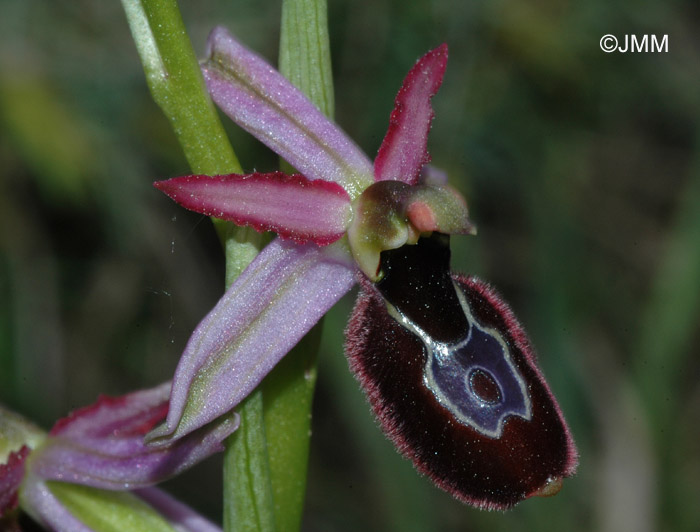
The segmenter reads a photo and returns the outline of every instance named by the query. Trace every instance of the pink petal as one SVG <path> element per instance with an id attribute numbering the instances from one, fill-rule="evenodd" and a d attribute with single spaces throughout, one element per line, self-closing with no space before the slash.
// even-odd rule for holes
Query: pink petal
<path id="1" fill-rule="evenodd" d="M 447 44 L 443 45 L 425 54 L 408 73 L 396 97 L 394 109 L 391 114 L 389 127 L 374 163 L 375 180 L 396 180 L 414 184 L 418 181 L 421 168 L 430 160 L 427 150 L 427 139 L 434 113 L 430 103 L 432 96 L 439 90 L 446 67 L 448 52 Z"/>
<path id="2" fill-rule="evenodd" d="M 372 182 L 372 166 L 368 158 L 336 125 L 327 118 L 295 87 L 278 72 L 261 58 L 237 42 L 225 28 L 219 27 L 213 30 L 208 43 L 208 58 L 203 64 L 202 69 L 211 97 L 232 120 L 280 155 L 300 172 L 312 180 L 322 179 L 343 185 L 353 199 Z"/>
<path id="3" fill-rule="evenodd" d="M 167 416 L 170 383 L 158 387 L 118 397 L 101 396 L 95 404 L 78 410 L 56 423 L 45 443 L 33 451 L 30 467 L 32 475 L 43 480 L 54 480 L 76 483 L 105 489 L 120 490 L 151 485 L 181 472 L 223 448 L 221 442 L 237 428 L 238 418 L 227 417 L 169 445 L 160 446 L 156 448 L 144 445 L 144 435 Z"/>
<path id="4" fill-rule="evenodd" d="M 300 246 L 276 239 L 263 250 L 229 289 L 215 307 L 196 328 L 183 354 L 175 374 L 167 423 L 151 432 L 148 439 L 156 443 L 162 439 L 167 441 L 184 436 L 231 410 L 257 386 L 261 380 L 276 364 L 355 283 L 355 267 L 345 247 L 337 245 L 320 248 L 312 244 Z"/>
<path id="5" fill-rule="evenodd" d="M 329 244 L 341 238 L 350 222 L 352 214 L 349 196 L 341 186 L 336 183 L 321 180 L 311 181 L 300 175 L 288 176 L 280 172 L 243 175 L 232 174 L 212 177 L 199 175 L 181 177 L 154 183 L 154 186 L 188 209 L 218 218 L 231 221 L 239 225 L 249 225 L 259 231 L 271 230 L 283 237 L 299 242 L 310 241 L 320 245 Z"/>

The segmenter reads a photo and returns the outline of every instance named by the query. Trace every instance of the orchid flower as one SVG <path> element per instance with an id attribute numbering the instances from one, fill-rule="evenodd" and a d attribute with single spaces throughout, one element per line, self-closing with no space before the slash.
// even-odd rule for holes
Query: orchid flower
<path id="1" fill-rule="evenodd" d="M 374 163 L 333 123 L 270 65 L 236 41 L 224 28 L 216 28 L 211 34 L 202 70 L 211 98 L 235 122 L 288 161 L 300 174 L 287 175 L 280 172 L 214 176 L 193 175 L 158 182 L 154 185 L 188 209 L 262 230 L 273 230 L 278 236 L 258 255 L 195 330 L 176 369 L 167 421 L 146 437 L 153 443 L 177 441 L 234 408 L 299 340 L 359 279 L 361 292 L 347 331 L 350 363 L 386 433 L 421 472 L 462 501 L 484 508 L 507 508 L 529 496 L 554 494 L 576 467 L 576 451 L 564 418 L 537 365 L 527 337 L 506 304 L 483 281 L 450 274 L 448 234 L 476 234 L 464 200 L 428 162 L 427 139 L 433 116 L 431 101 L 441 84 L 447 61 L 446 44 L 426 53 L 408 73 L 397 96 L 387 132 Z"/>
<path id="2" fill-rule="evenodd" d="M 123 506 L 133 515 L 142 515 L 146 525 L 139 530 L 168 530 L 212 532 L 220 529 L 165 493 L 150 486 L 181 472 L 223 448 L 221 442 L 238 427 L 237 415 L 223 417 L 215 423 L 194 431 L 184 438 L 159 447 L 145 446 L 142 436 L 163 420 L 167 414 L 170 383 L 119 397 L 100 397 L 95 404 L 78 410 L 57 422 L 47 435 L 14 414 L 0 410 L 0 517 L 18 505 L 37 521 L 54 530 L 74 532 L 105 529 L 94 523 L 109 522 L 109 516 L 92 514 L 85 500 L 108 499 L 112 508 Z M 66 492 L 66 483 L 84 487 L 82 505 L 74 499 L 75 490 Z M 131 493 L 113 494 L 126 490 L 135 490 Z"/>

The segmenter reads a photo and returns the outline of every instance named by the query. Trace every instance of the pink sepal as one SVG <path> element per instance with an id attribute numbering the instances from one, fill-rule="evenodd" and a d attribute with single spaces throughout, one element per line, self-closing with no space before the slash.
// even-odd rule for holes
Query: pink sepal
<path id="1" fill-rule="evenodd" d="M 372 165 L 368 158 L 342 130 L 324 115 L 291 83 L 259 56 L 243 46 L 223 27 L 216 27 L 209 37 L 207 58 L 202 65 L 202 70 L 210 95 L 215 102 L 234 122 L 264 143 L 309 179 L 319 179 L 336 182 L 344 187 L 354 199 L 372 180 Z"/>
<path id="2" fill-rule="evenodd" d="M 234 174 L 215 176 L 195 175 L 180 177 L 154 183 L 156 187 L 185 208 L 213 217 L 231 221 L 238 225 L 248 225 L 259 231 L 274 231 L 282 237 L 300 243 L 311 241 L 319 245 L 327 245 L 341 238 L 350 222 L 352 214 L 350 199 L 343 187 L 334 182 L 319 180 L 312 181 L 301 175 L 287 175 L 281 172 L 244 174 Z"/>
<path id="3" fill-rule="evenodd" d="M 154 445 L 178 441 L 230 411 L 253 390 L 273 367 L 354 284 L 356 269 L 346 248 L 339 243 L 321 248 L 312 244 L 298 245 L 275 238 L 253 261 L 236 280 L 213 309 L 195 329 L 181 358 L 175 373 L 169 411 L 166 423 L 154 429 L 146 438 Z"/>

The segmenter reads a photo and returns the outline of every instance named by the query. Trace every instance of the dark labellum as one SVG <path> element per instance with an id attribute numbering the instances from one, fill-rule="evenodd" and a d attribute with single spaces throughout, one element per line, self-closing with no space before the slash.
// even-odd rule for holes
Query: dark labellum
<path id="1" fill-rule="evenodd" d="M 538 368 L 527 337 L 508 306 L 486 284 L 477 279 L 449 273 L 449 236 L 434 233 L 431 237 L 420 239 L 418 243 L 382 253 L 382 278 L 378 283 L 364 282 L 347 331 L 347 350 L 352 368 L 364 388 L 385 432 L 421 472 L 429 476 L 437 485 L 463 501 L 482 508 L 505 509 L 530 496 L 555 494 L 563 478 L 571 475 L 576 467 L 576 449 L 560 410 Z"/>

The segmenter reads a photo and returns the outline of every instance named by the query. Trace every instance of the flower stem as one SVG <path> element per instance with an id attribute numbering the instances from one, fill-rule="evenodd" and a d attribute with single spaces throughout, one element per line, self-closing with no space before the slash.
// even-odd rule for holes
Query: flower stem
<path id="1" fill-rule="evenodd" d="M 317 372 L 317 358 L 322 328 L 319 322 L 275 368 L 262 383 L 264 402 L 264 419 L 274 503 L 274 509 L 276 528 L 280 531 L 295 531 L 300 529 L 304 505 L 311 426 L 311 412 Z"/>
<path id="2" fill-rule="evenodd" d="M 279 531 L 295 531 L 300 530 L 304 505 L 311 426 L 311 412 L 317 372 L 317 357 L 320 344 L 322 325 L 321 321 L 306 336 L 277 366 L 263 382 L 264 417 L 273 494 L 276 526 Z M 305 93 L 310 100 L 327 116 L 333 117 L 334 103 L 326 0 L 283 0 L 279 60 L 280 72 Z M 282 170 L 291 171 L 286 162 L 282 161 Z"/>
<path id="3" fill-rule="evenodd" d="M 241 427 L 227 443 L 224 461 L 224 527 L 226 531 L 267 532 L 277 529 L 293 531 L 300 529 L 306 479 L 310 428 L 310 416 L 316 371 L 316 356 L 320 331 L 318 327 L 304 339 L 240 407 Z M 240 174 L 241 169 L 204 87 L 199 67 L 175 0 L 122 0 L 153 97 L 171 122 L 193 172 L 212 175 L 236 172 Z M 280 52 L 281 71 L 295 84 L 328 116 L 333 115 L 333 94 L 325 0 L 283 0 Z M 240 274 L 261 247 L 265 239 L 247 229 L 232 229 L 229 225 L 216 222 L 217 231 L 225 247 L 227 287 Z"/>
<path id="4" fill-rule="evenodd" d="M 154 99 L 171 123 L 193 172 L 212 175 L 236 172 L 241 173 L 241 168 L 206 90 L 198 63 L 175 0 L 122 0 L 123 7 L 144 68 L 149 88 Z"/>
<path id="5" fill-rule="evenodd" d="M 239 532 L 295 531 L 300 529 L 305 493 L 311 423 L 311 408 L 316 379 L 316 361 L 320 340 L 321 328 L 320 323 L 283 359 L 239 410 L 243 417 L 241 427 L 226 452 L 226 477 L 232 481 L 225 489 L 239 500 L 231 502 L 227 496 L 224 525 L 225 530 Z M 329 117 L 333 114 L 333 92 L 327 24 L 326 0 L 283 0 L 280 53 L 280 71 L 298 87 Z M 274 523 L 265 520 L 260 512 L 269 502 L 270 489 L 274 514 Z M 254 450 L 248 443 L 255 434 L 264 438 Z M 263 417 L 257 416 L 261 400 L 263 407 Z M 267 459 L 267 469 L 261 465 L 263 454 Z M 246 470 L 245 463 L 237 456 L 245 456 L 249 464 Z M 282 166 L 285 171 L 292 171 L 283 160 Z M 248 416 L 248 410 L 255 410 L 256 415 Z"/>
<path id="6" fill-rule="evenodd" d="M 176 0 L 121 0 L 145 71 L 151 94 L 171 123 L 193 172 L 212 175 L 242 171 L 206 90 L 198 63 L 185 29 Z M 262 392 L 255 392 L 238 410 L 242 418 L 241 428 L 227 443 L 224 470 L 224 523 L 227 530 L 245 530 L 268 531 L 274 529 L 274 523 L 262 410 Z M 237 228 L 231 224 L 216 221 L 215 226 L 225 249 L 226 261 L 226 285 L 229 286 L 255 256 L 263 244 L 263 237 L 247 228 Z"/>
<path id="7" fill-rule="evenodd" d="M 296 86 L 327 116 L 332 118 L 334 114 L 334 98 L 327 19 L 327 0 L 283 0 L 280 40 L 279 71 Z"/>
<path id="8" fill-rule="evenodd" d="M 240 428 L 228 439 L 224 460 L 224 510 L 223 523 L 225 531 L 248 532 L 271 532 L 275 530 L 275 523 L 273 507 L 273 495 L 271 486 L 263 412 L 263 391 L 259 388 L 246 398 L 237 410 L 241 417 Z"/>

